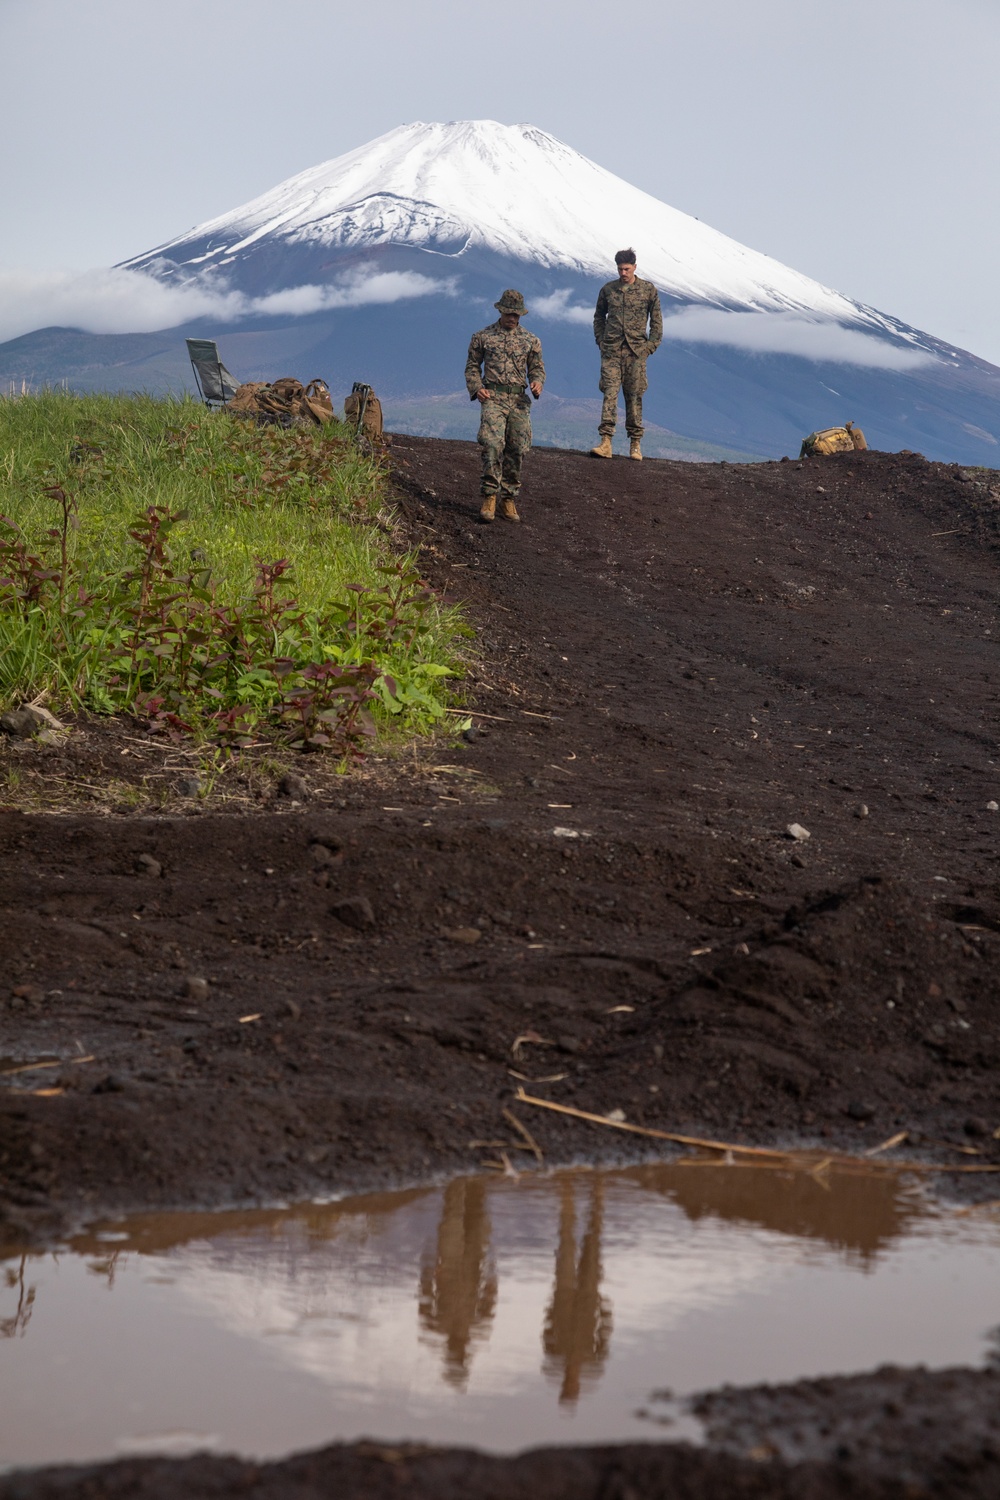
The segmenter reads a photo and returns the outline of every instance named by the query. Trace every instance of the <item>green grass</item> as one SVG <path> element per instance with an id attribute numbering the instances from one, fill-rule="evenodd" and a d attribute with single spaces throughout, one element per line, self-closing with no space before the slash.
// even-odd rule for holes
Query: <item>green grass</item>
<path id="1" fill-rule="evenodd" d="M 387 534 L 388 488 L 384 464 L 357 451 L 343 428 L 263 430 L 188 400 L 47 393 L 0 401 L 0 557 L 0 707 L 46 695 L 55 707 L 144 713 L 172 731 L 243 740 L 269 723 L 311 744 L 351 750 L 370 734 L 369 718 L 425 729 L 443 713 L 448 677 L 460 671 L 461 619 L 422 588 L 411 559 L 393 553 Z M 271 583 L 265 569 L 281 563 Z"/>

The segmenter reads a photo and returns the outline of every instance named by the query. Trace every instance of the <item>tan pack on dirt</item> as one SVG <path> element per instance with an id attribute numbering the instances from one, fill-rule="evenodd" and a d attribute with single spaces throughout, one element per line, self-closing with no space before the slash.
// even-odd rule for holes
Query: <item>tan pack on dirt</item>
<path id="1" fill-rule="evenodd" d="M 345 400 L 344 407 L 346 424 L 353 428 L 357 439 L 366 440 L 372 445 L 383 442 L 383 415 L 380 401 L 370 386 L 359 382 L 354 382 L 351 393 Z"/>
<path id="2" fill-rule="evenodd" d="M 841 426 L 815 432 L 806 437 L 801 446 L 799 457 L 818 456 L 828 456 L 836 453 L 867 450 L 868 445 L 862 431 L 850 421 Z"/>
<path id="3" fill-rule="evenodd" d="M 240 386 L 224 409 L 231 412 L 252 417 L 262 425 L 320 425 L 334 420 L 334 410 L 328 386 L 320 379 L 315 379 L 306 386 L 293 377 L 284 377 L 274 382 L 248 382 Z"/>

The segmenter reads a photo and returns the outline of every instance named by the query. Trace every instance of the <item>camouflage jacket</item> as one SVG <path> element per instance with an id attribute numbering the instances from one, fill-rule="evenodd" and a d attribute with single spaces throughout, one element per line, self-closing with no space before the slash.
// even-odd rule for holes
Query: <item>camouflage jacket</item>
<path id="1" fill-rule="evenodd" d="M 474 334 L 470 343 L 465 372 L 466 385 L 471 399 L 476 399 L 479 389 L 491 390 L 495 385 L 524 387 L 527 383 L 538 382 L 544 385 L 545 373 L 540 339 L 522 326 L 505 332 L 499 321 Z"/>
<path id="2" fill-rule="evenodd" d="M 653 282 L 637 278 L 628 286 L 618 278 L 605 284 L 599 292 L 594 319 L 594 332 L 597 345 L 610 352 L 626 345 L 635 354 L 645 356 L 653 353 L 662 340 L 662 317 L 658 294 Z"/>

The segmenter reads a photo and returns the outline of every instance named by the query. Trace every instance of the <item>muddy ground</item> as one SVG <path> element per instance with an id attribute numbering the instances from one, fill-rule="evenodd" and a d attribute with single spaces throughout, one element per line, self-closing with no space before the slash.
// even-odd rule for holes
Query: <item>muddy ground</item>
<path id="1" fill-rule="evenodd" d="M 80 724 L 65 742 L 0 746 L 12 810 L 0 812 L 1 1221 L 7 1242 L 53 1237 L 83 1219 L 130 1209 L 275 1201 L 532 1158 L 504 1110 L 515 1110 L 549 1163 L 640 1154 L 648 1142 L 514 1101 L 514 1090 L 635 1124 L 735 1141 L 864 1150 L 906 1131 L 893 1156 L 943 1166 L 1000 1167 L 1000 883 L 997 865 L 1000 787 L 996 730 L 1000 476 L 878 453 L 748 466 L 610 461 L 545 449 L 529 456 L 520 525 L 477 523 L 477 450 L 470 444 L 397 437 L 392 448 L 402 521 L 432 581 L 469 608 L 478 660 L 465 685 L 477 732 L 371 763 L 361 776 L 338 780 L 306 756 L 282 785 L 278 768 L 184 796 L 185 757 L 99 724 Z M 909 1479 L 872 1471 L 863 1488 L 781 1488 L 782 1453 L 765 1465 L 716 1453 L 747 1476 L 712 1490 L 693 1456 L 690 1481 L 607 1480 L 598 1494 L 903 1494 Z M 26 813 L 17 807 L 73 787 L 105 811 Z M 971 1172 L 943 1177 L 948 1193 L 998 1198 L 998 1178 Z M 808 1453 L 812 1485 L 842 1484 L 823 1456 Z M 465 1493 L 520 1493 L 507 1479 L 496 1491 L 469 1475 Z M 977 1459 L 997 1481 L 996 1446 Z M 554 1477 L 533 1494 L 563 1494 Z"/>

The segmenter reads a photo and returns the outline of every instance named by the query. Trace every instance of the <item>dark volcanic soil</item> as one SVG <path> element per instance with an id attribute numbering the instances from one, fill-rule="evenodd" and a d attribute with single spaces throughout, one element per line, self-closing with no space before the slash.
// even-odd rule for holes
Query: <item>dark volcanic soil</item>
<path id="1" fill-rule="evenodd" d="M 0 1078 L 0 1221 L 13 1241 L 111 1210 L 283 1199 L 477 1166 L 486 1154 L 469 1142 L 518 1138 L 503 1115 L 520 1080 L 532 1094 L 601 1114 L 620 1108 L 630 1122 L 742 1141 L 807 1143 L 864 1150 L 905 1129 L 904 1156 L 945 1164 L 1000 1165 L 1000 905 L 996 720 L 1000 477 L 884 454 L 751 466 L 613 462 L 542 449 L 529 458 L 520 525 L 479 526 L 475 445 L 398 437 L 393 445 L 402 513 L 431 580 L 470 608 L 480 658 L 467 687 L 478 731 L 335 785 L 301 763 L 311 794 L 244 816 L 176 803 L 172 812 L 119 816 L 0 814 L 0 997 L 5 1071 L 35 1060 L 57 1064 Z M 639 1149 L 641 1139 L 517 1105 L 549 1162 Z M 760 1489 L 761 1468 L 725 1489 L 644 1488 L 632 1479 L 600 1494 L 868 1494 L 864 1489 Z M 85 724 L 57 756 L 67 773 L 119 752 Z M 947 1179 L 984 1198 L 999 1192 L 990 1175 Z"/>

